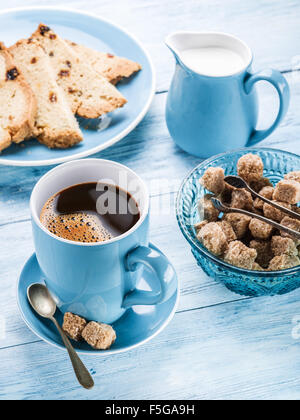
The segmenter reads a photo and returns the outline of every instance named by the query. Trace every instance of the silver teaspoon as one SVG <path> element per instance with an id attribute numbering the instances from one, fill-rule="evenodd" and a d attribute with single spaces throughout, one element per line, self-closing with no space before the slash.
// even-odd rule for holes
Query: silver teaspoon
<path id="1" fill-rule="evenodd" d="M 244 188 L 246 189 L 252 194 L 256 197 L 265 202 L 269 204 L 279 210 L 296 219 L 300 220 L 300 214 L 299 214 L 280 205 L 279 205 L 255 192 L 241 177 L 237 176 L 230 176 L 232 175 L 225 177 L 225 182 L 234 187 L 239 189 Z"/>
<path id="2" fill-rule="evenodd" d="M 79 382 L 84 388 L 89 389 L 93 388 L 94 382 L 90 374 L 86 368 L 73 348 L 70 342 L 65 333 L 59 325 L 54 316 L 57 308 L 55 303 L 50 294 L 48 290 L 45 285 L 39 284 L 33 284 L 27 288 L 27 293 L 28 299 L 31 305 L 36 312 L 42 317 L 49 319 L 54 323 L 58 330 L 60 334 L 64 344 L 68 352 L 75 374 Z"/>
<path id="3" fill-rule="evenodd" d="M 211 200 L 215 208 L 224 213 L 235 213 L 244 214 L 251 217 L 256 218 L 276 228 L 277 229 L 289 234 L 290 235 L 297 239 L 300 239 L 300 232 L 298 232 L 294 230 L 279 224 L 267 218 L 257 214 L 241 209 L 237 209 L 225 206 L 218 198 L 212 197 Z"/>

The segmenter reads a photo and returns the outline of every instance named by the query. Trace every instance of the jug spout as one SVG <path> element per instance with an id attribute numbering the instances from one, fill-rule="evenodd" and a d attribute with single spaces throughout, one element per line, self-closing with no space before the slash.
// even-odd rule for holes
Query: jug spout
<path id="1" fill-rule="evenodd" d="M 167 46 L 172 52 L 174 54 L 175 58 L 181 61 L 181 55 L 183 51 L 192 48 L 196 48 L 203 43 L 203 37 L 204 33 L 200 33 L 184 31 L 172 33 L 166 37 L 165 42 Z"/>
<path id="2" fill-rule="evenodd" d="M 181 61 L 180 60 L 181 45 L 180 40 L 180 33 L 178 32 L 170 34 L 166 37 L 165 42 L 166 45 L 170 50 L 173 54 L 177 62 Z"/>
<path id="3" fill-rule="evenodd" d="M 198 33 L 185 31 L 177 32 L 172 33 L 165 38 L 165 43 L 170 50 L 173 54 L 175 58 L 177 63 L 186 71 L 190 73 L 194 73 L 185 62 L 182 58 L 182 53 L 186 50 L 191 48 L 195 48 L 201 44 L 202 33 Z"/>
<path id="4" fill-rule="evenodd" d="M 195 66 L 191 67 L 191 62 L 186 57 L 184 51 L 205 48 L 218 48 L 230 50 L 237 54 L 245 64 L 243 67 L 250 64 L 252 59 L 252 53 L 248 46 L 234 36 L 227 34 L 215 32 L 196 32 L 183 31 L 172 33 L 165 38 L 165 43 L 172 52 L 176 59 L 177 63 L 191 73 L 201 74 L 200 71 L 195 70 Z"/>

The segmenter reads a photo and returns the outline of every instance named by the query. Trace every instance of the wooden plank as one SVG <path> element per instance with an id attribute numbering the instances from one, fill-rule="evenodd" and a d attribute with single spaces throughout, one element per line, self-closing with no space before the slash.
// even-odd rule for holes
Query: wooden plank
<path id="1" fill-rule="evenodd" d="M 225 5 L 223 0 L 208 1 L 204 0 L 179 0 L 175 1 L 161 0 L 115 0 L 113 9 L 111 0 L 90 0 L 83 8 L 81 4 L 73 0 L 65 0 L 62 4 L 66 7 L 81 8 L 91 13 L 113 21 L 123 27 L 137 37 L 149 51 L 153 59 L 158 74 L 157 91 L 163 91 L 168 89 L 174 69 L 174 60 L 164 44 L 165 37 L 171 32 L 184 30 L 197 31 L 220 31 L 232 33 L 245 41 L 253 49 L 255 60 L 255 69 L 272 66 L 281 70 L 289 70 L 295 66 L 299 67 L 299 59 L 295 58 L 299 55 L 300 31 L 299 27 L 300 7 L 298 0 L 277 1 L 263 0 L 247 1 L 227 0 Z M 24 2 L 20 0 L 12 0 L 8 7 L 24 7 Z M 42 5 L 40 1 L 33 0 L 26 0 L 26 6 Z M 46 3 L 48 5 L 58 5 L 57 0 Z"/>
<path id="2" fill-rule="evenodd" d="M 134 169 L 142 175 L 152 190 L 152 213 L 151 234 L 151 240 L 167 254 L 175 266 L 182 284 L 182 294 L 180 310 L 185 310 L 224 302 L 240 298 L 232 294 L 209 278 L 196 266 L 188 245 L 180 233 L 174 214 L 174 208 L 175 192 L 169 195 L 168 191 L 176 191 L 181 180 L 186 173 L 201 160 L 188 155 L 178 149 L 171 140 L 164 125 L 163 116 L 164 95 L 157 95 L 150 112 L 141 125 L 129 136 L 117 145 L 100 154 L 101 157 L 118 160 Z M 24 263 L 33 250 L 31 239 L 30 222 L 13 224 L 24 219 L 29 220 L 28 202 L 32 186 L 37 180 L 49 168 L 16 168 L 0 167 L 0 173 L 1 185 L 0 224 L 9 224 L 0 230 L 1 242 L 6 244 L 0 258 L 1 278 L 11 295 L 3 294 L 3 301 L 10 311 L 5 315 L 8 321 L 8 329 L 12 344 L 21 343 L 25 333 L 26 341 L 31 341 L 33 336 L 20 321 L 19 316 L 15 317 L 16 311 L 13 281 L 17 278 Z M 262 143 L 295 152 L 299 151 L 297 112 L 299 101 L 299 85 L 294 75 L 289 75 L 289 81 L 292 87 L 292 102 L 288 116 L 279 129 L 268 139 Z M 267 116 L 274 100 L 274 92 L 268 89 L 264 97 L 263 118 Z M 163 179 L 171 181 L 161 189 Z M 160 158 L 149 160 L 149 156 L 159 156 Z M 165 156 L 168 156 L 168 165 L 165 165 Z M 23 244 L 16 248 L 16 243 Z M 161 208 L 160 212 L 156 212 L 157 208 Z M 147 141 L 147 148 L 145 144 L 145 137 Z M 153 180 L 153 173 L 157 179 Z"/>
<path id="3" fill-rule="evenodd" d="M 175 145 L 168 132 L 165 122 L 164 114 L 166 94 L 156 95 L 150 110 L 145 118 L 136 129 L 120 142 L 105 151 L 93 156 L 117 161 L 135 170 L 147 183 L 152 196 L 155 196 L 177 192 L 183 178 L 202 160 L 184 152 Z M 0 166 L 0 225 L 17 221 L 30 219 L 28 201 L 34 185 L 40 177 L 50 169 L 49 167 L 35 168 L 24 168 L 4 167 Z M 300 153 L 300 132 L 299 121 L 300 91 L 300 73 L 296 72 L 286 75 L 291 89 L 291 102 L 287 116 L 275 132 L 259 145 L 272 147 L 296 153 Z M 276 112 L 277 100 L 276 94 L 270 86 L 260 84 L 258 88 L 261 104 L 260 127 L 270 125 Z"/>
<path id="4" fill-rule="evenodd" d="M 84 391 L 76 384 L 66 354 L 42 342 L 19 346 L 9 349 L 0 349 L 0 398 L 27 399 L 166 399 L 296 399 L 300 399 L 299 341 L 292 337 L 293 320 L 299 313 L 299 291 L 287 296 L 273 298 L 255 299 L 242 302 L 235 302 L 198 310 L 176 314 L 174 319 L 167 329 L 152 341 L 133 351 L 111 357 L 83 357 L 84 362 L 93 373 L 96 385 L 92 391 Z M 141 374 L 143 383 L 141 387 Z"/>
<path id="5" fill-rule="evenodd" d="M 207 276 L 203 272 L 197 265 L 195 260 L 190 251 L 190 247 L 182 236 L 174 216 L 171 218 L 167 216 L 162 217 L 153 215 L 151 219 L 151 241 L 163 251 L 174 265 L 179 277 L 181 292 L 179 311 L 183 311 L 230 301 L 242 298 L 230 292 L 226 288 Z M 28 258 L 34 251 L 31 230 L 31 225 L 28 221 L 15 224 L 10 224 L 0 227 L 1 243 L 5 244 L 0 255 L 1 286 L 3 291 L 0 295 L 0 307 L 2 308 L 0 316 L 0 326 L 4 321 L 6 332 L 5 337 L 0 338 L 0 348 L 16 345 L 37 340 L 23 322 L 19 313 L 16 300 L 16 283 L 23 266 Z"/>
<path id="6" fill-rule="evenodd" d="M 23 264 L 33 250 L 29 218 L 28 201 L 33 184 L 50 168 L 0 168 L 0 235 L 2 246 L 0 264 L 2 292 L 0 297 L 0 398 L 51 399 L 145 398 L 280 399 L 299 399 L 300 393 L 298 354 L 298 341 L 291 337 L 292 321 L 298 314 L 299 290 L 282 297 L 242 300 L 205 276 L 197 266 L 179 230 L 173 213 L 151 213 L 151 240 L 165 252 L 174 264 L 180 278 L 182 295 L 179 310 L 170 326 L 153 341 L 135 351 L 109 358 L 82 358 L 94 372 L 97 385 L 92 392 L 83 391 L 76 384 L 65 354 L 38 340 L 23 323 L 17 309 L 15 297 L 15 283 Z M 115 0 L 113 9 L 111 0 L 91 0 L 84 8 L 118 23 L 140 38 L 152 55 L 158 72 L 157 92 L 167 91 L 173 73 L 174 61 L 162 42 L 165 36 L 174 30 L 218 30 L 231 32 L 242 38 L 253 48 L 255 55 L 255 68 L 273 66 L 285 71 L 298 68 L 298 47 L 300 39 L 299 19 L 300 5 L 296 0 L 277 2 L 258 0 L 247 2 L 228 0 L 225 7 L 223 0 L 195 0 L 170 2 L 166 0 Z M 96 156 L 120 161 L 138 172 L 147 182 L 151 190 L 153 210 L 162 200 L 164 212 L 169 204 L 172 211 L 176 192 L 181 179 L 202 160 L 188 155 L 175 146 L 168 133 L 164 120 L 165 93 L 156 96 L 148 115 L 135 131 L 119 144 Z M 261 144 L 300 153 L 298 112 L 300 97 L 300 72 L 286 73 L 292 91 L 291 106 L 287 117 L 277 131 Z M 264 87 L 261 91 L 262 106 L 261 121 L 266 125 L 273 119 L 274 92 Z M 66 7 L 82 7 L 76 0 L 64 0 Z M 23 6 L 22 0 L 11 0 L 10 7 Z M 27 0 L 26 5 L 40 5 L 36 0 Z M 58 4 L 57 0 L 52 0 L 46 4 Z M 1 331 L 4 323 L 6 330 L 4 335 Z M 144 382 L 141 388 L 141 374 Z"/>
<path id="7" fill-rule="evenodd" d="M 141 124 L 128 136 L 116 145 L 94 156 L 117 161 L 126 165 L 139 173 L 145 179 L 154 195 L 162 192 L 175 191 L 186 173 L 202 160 L 186 154 L 176 147 L 169 135 L 164 120 L 164 103 L 167 95 L 156 95 L 151 109 Z M 24 168 L 0 167 L 0 225 L 6 223 L 29 218 L 28 202 L 32 188 L 39 178 L 50 169 L 49 167 L 35 168 Z M 166 180 L 169 184 L 161 191 L 162 179 Z M 168 165 L 166 165 L 166 157 L 168 157 Z"/>

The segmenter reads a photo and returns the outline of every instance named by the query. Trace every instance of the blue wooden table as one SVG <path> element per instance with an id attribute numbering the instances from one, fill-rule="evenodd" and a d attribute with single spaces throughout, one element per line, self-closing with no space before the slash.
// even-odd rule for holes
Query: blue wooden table
<path id="1" fill-rule="evenodd" d="M 291 102 L 288 114 L 281 125 L 262 145 L 300 153 L 300 2 L 296 0 L 175 0 L 89 0 L 64 0 L 63 6 L 83 9 L 114 21 L 138 37 L 150 52 L 157 71 L 157 89 L 154 101 L 145 119 L 134 131 L 119 143 L 96 156 L 118 161 L 130 167 L 143 177 L 151 190 L 152 210 L 170 202 L 171 212 L 151 211 L 151 241 L 165 252 L 175 266 L 180 280 L 181 298 L 178 310 L 171 324 L 154 340 L 135 350 L 111 357 L 90 358 L 86 356 L 82 358 L 92 372 L 97 386 L 91 391 L 82 390 L 75 382 L 66 353 L 52 347 L 40 340 L 26 327 L 18 311 L 15 292 L 17 279 L 26 260 L 33 253 L 33 248 L 28 203 L 33 184 L 50 168 L 22 168 L 0 167 L 0 309 L 0 399 L 253 399 L 300 399 L 300 290 L 284 296 L 269 298 L 246 298 L 233 294 L 205 275 L 197 265 L 186 242 L 179 231 L 173 209 L 177 190 L 181 179 L 202 160 L 183 152 L 173 144 L 165 125 L 164 110 L 169 84 L 174 68 L 173 59 L 163 43 L 165 35 L 176 30 L 215 30 L 233 33 L 247 42 L 254 52 L 254 68 L 275 67 L 285 74 L 291 89 Z M 277 112 L 276 93 L 262 84 L 259 88 L 261 106 L 260 127 L 267 126 Z M 59 0 L 37 1 L 27 0 L 25 5 L 63 5 Z M 23 0 L 10 0 L 9 7 L 24 6 Z M 7 2 L 0 1 L 0 8 L 7 7 Z M 157 182 L 164 178 L 168 183 Z"/>

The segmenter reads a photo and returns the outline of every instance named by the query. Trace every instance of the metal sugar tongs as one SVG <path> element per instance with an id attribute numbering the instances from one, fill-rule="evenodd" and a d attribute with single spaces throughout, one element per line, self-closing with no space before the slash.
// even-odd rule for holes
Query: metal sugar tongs
<path id="1" fill-rule="evenodd" d="M 286 233 L 290 235 L 299 240 L 300 240 L 300 233 L 292 229 L 282 225 L 276 222 L 258 214 L 247 211 L 243 209 L 238 209 L 229 207 L 224 204 L 216 197 L 212 197 L 211 200 L 215 208 L 224 213 L 237 213 L 246 215 L 257 219 L 269 224 L 277 229 Z M 238 189 L 246 189 L 254 196 L 283 212 L 291 217 L 300 221 L 300 214 L 293 211 L 277 204 L 255 192 L 241 177 L 237 176 L 225 176 L 225 182 L 230 185 Z"/>

